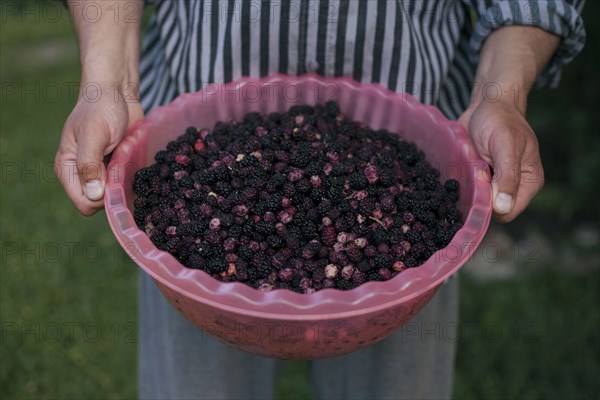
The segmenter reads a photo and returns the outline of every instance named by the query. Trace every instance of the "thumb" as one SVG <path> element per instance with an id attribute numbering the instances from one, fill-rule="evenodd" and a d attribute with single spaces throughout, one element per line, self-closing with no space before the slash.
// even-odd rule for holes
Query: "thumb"
<path id="1" fill-rule="evenodd" d="M 508 214 L 512 211 L 519 187 L 520 179 L 520 166 L 522 155 L 520 151 L 511 146 L 509 141 L 505 141 L 499 140 L 497 145 L 491 148 L 491 157 L 493 162 L 494 176 L 492 180 L 493 198 L 493 207 L 495 212 L 501 215 Z"/>
<path id="2" fill-rule="evenodd" d="M 102 199 L 104 194 L 105 176 L 105 167 L 103 162 L 104 150 L 107 144 L 103 140 L 103 135 L 98 135 L 88 134 L 86 135 L 81 135 L 78 143 L 77 162 L 77 169 L 82 188 L 85 196 L 92 201 L 97 201 Z"/>

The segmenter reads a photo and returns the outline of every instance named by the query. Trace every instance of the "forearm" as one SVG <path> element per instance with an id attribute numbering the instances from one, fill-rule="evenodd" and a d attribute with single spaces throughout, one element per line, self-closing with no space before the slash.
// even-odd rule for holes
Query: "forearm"
<path id="1" fill-rule="evenodd" d="M 68 0 L 69 8 L 72 15 L 79 44 L 82 73 L 82 82 L 88 82 L 92 81 L 103 84 L 118 84 L 122 85 L 133 84 L 137 85 L 139 81 L 139 62 L 141 21 L 143 9 L 143 0 L 102 1 L 94 2 L 94 7 L 86 8 L 86 1 L 78 0 Z M 95 14 L 92 19 L 89 14 Z"/>
<path id="2" fill-rule="evenodd" d="M 560 38 L 539 28 L 528 26 L 507 26 L 494 31 L 487 39 L 482 49 L 473 92 L 472 107 L 485 99 L 497 101 L 506 101 L 515 103 L 521 113 L 525 113 L 527 96 L 535 81 L 555 52 L 560 42 Z M 501 92 L 497 92 L 498 88 Z"/>

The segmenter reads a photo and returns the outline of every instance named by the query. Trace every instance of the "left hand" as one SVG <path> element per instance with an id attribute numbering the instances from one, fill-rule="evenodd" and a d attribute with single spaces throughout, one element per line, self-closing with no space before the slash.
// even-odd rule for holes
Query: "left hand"
<path id="1" fill-rule="evenodd" d="M 473 104 L 464 112 L 459 121 L 467 131 L 472 139 L 479 154 L 493 169 L 492 185 L 493 191 L 493 207 L 495 219 L 503 223 L 510 222 L 520 214 L 543 186 L 544 182 L 544 174 L 541 162 L 538 142 L 534 132 L 525 119 L 523 110 L 519 109 L 518 105 L 509 101 L 501 102 L 493 102 L 486 99 Z"/>

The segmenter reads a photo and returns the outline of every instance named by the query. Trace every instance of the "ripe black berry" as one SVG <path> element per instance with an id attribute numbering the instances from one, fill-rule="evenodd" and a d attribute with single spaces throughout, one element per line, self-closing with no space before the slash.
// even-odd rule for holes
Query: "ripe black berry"
<path id="1" fill-rule="evenodd" d="M 440 184 L 439 173 L 429 165 L 418 148 L 385 130 L 373 131 L 344 117 L 334 101 L 321 106 L 294 106 L 286 113 L 273 113 L 266 117 L 252 112 L 238 122 L 217 123 L 212 131 L 190 128 L 155 155 L 156 164 L 138 171 L 133 180 L 135 222 L 159 249 L 171 252 L 185 267 L 202 269 L 218 280 L 243 282 L 259 290 L 286 289 L 306 294 L 325 288 L 348 290 L 370 280 L 385 281 L 404 270 L 420 265 L 437 250 L 447 245 L 462 225 L 462 217 L 455 204 L 458 198 L 459 182 L 452 179 Z"/>

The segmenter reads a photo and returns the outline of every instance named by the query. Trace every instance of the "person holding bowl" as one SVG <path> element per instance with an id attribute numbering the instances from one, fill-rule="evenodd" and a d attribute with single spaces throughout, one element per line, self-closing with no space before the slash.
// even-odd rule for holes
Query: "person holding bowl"
<path id="1" fill-rule="evenodd" d="M 585 33 L 580 14 L 584 1 L 411 1 L 279 0 L 150 1 L 156 8 L 139 54 L 143 1 L 94 2 L 98 17 L 89 19 L 84 1 L 68 1 L 79 42 L 82 69 L 81 88 L 94 87 L 100 94 L 93 103 L 82 93 L 64 126 L 56 159 L 61 184 L 80 213 L 90 216 L 102 208 L 106 171 L 103 161 L 119 143 L 128 127 L 155 107 L 169 103 L 181 93 L 198 91 L 211 82 L 226 83 L 243 76 L 261 77 L 274 73 L 297 75 L 312 72 L 326 76 L 348 76 L 357 81 L 378 83 L 393 91 L 410 93 L 419 101 L 439 107 L 447 117 L 457 119 L 465 127 L 481 157 L 493 167 L 493 209 L 496 220 L 508 223 L 521 214 L 545 182 L 537 138 L 525 117 L 528 94 L 534 86 L 557 85 L 561 69 L 584 47 Z M 281 362 L 243 353 L 205 336 L 168 304 L 148 276 L 141 274 L 140 299 L 139 398 L 271 398 Z M 311 362 L 311 376 L 316 398 L 450 398 L 455 350 L 455 342 L 401 331 L 366 349 L 338 358 Z M 449 279 L 413 322 L 420 327 L 457 323 L 457 279 Z"/>

